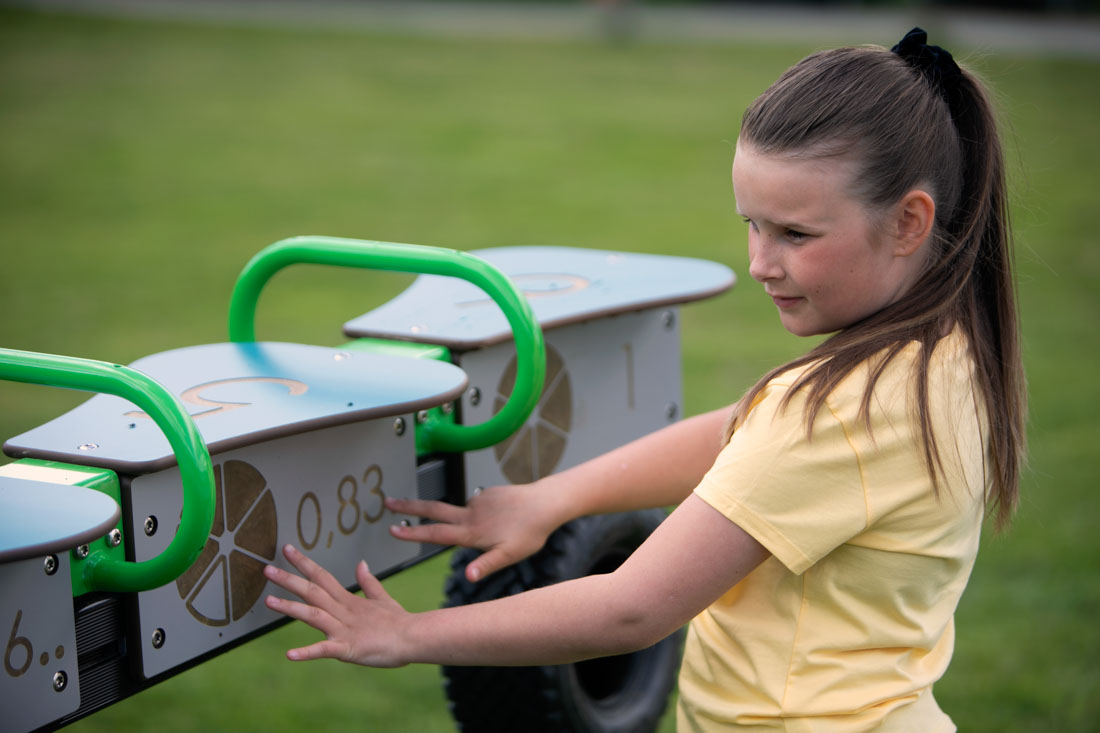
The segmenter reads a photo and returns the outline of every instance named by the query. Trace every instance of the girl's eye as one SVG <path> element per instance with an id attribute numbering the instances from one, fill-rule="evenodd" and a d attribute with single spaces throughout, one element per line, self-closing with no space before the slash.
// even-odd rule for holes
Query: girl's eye
<path id="1" fill-rule="evenodd" d="M 785 232 L 787 238 L 792 242 L 797 243 L 804 242 L 810 236 L 800 231 L 789 229 Z"/>
<path id="2" fill-rule="evenodd" d="M 750 218 L 746 217 L 742 217 L 743 222 L 749 225 L 752 230 L 756 228 L 755 224 Z"/>

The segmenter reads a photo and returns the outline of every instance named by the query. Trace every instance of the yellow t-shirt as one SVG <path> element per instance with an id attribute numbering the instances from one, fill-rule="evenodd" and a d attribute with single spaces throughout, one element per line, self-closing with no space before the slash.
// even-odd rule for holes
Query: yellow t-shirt
<path id="1" fill-rule="evenodd" d="M 932 698 L 931 685 L 944 673 L 953 651 L 953 615 L 976 558 L 986 490 L 986 419 L 974 387 L 973 366 L 964 337 L 956 331 L 938 343 L 930 365 L 929 383 L 931 419 L 944 469 L 937 498 L 924 461 L 920 434 L 913 417 L 914 385 L 912 365 L 920 347 L 913 343 L 892 361 L 878 381 L 870 408 L 871 432 L 857 415 L 869 369 L 865 364 L 828 396 L 807 441 L 804 420 L 805 391 L 800 389 L 784 411 L 778 405 L 800 372 L 781 375 L 765 388 L 695 493 L 766 547 L 773 555 L 691 622 L 680 679 L 679 730 L 888 731 L 931 733 L 956 729 Z"/>

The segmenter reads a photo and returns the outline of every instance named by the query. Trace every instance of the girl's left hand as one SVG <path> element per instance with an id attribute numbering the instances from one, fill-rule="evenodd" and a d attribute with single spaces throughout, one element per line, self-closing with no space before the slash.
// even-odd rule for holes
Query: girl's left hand
<path id="1" fill-rule="evenodd" d="M 303 602 L 267 596 L 264 603 L 273 610 L 302 621 L 325 634 L 327 638 L 308 646 L 289 650 L 286 657 L 293 661 L 333 658 L 372 667 L 398 667 L 409 663 L 400 653 L 401 631 L 411 617 L 383 588 L 380 582 L 369 571 L 364 560 L 356 568 L 356 578 L 363 591 L 362 597 L 348 591 L 327 571 L 290 544 L 283 551 L 286 558 L 302 575 L 296 575 L 271 565 L 266 566 L 264 573 L 268 580 L 300 598 Z"/>

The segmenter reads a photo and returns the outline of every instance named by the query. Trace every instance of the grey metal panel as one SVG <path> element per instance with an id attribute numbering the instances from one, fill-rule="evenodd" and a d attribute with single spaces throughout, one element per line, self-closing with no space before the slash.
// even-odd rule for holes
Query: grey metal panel
<path id="1" fill-rule="evenodd" d="M 525 292 L 536 317 L 544 330 L 621 313 L 698 300 L 729 290 L 735 280 L 733 272 L 724 265 L 700 259 L 559 247 L 502 247 L 471 251 L 499 268 Z M 370 336 L 445 345 L 459 351 L 481 348 L 510 339 L 510 329 L 502 312 L 479 288 L 463 280 L 443 276 L 423 275 L 401 294 L 384 305 L 344 324 L 344 333 L 351 337 Z"/>
<path id="2" fill-rule="evenodd" d="M 447 467 L 445 461 L 436 459 L 425 462 L 417 467 L 417 497 L 422 500 L 441 501 L 447 497 Z M 420 543 L 420 556 L 426 556 L 441 551 L 441 546 L 430 543 Z M 411 520 L 422 524 L 428 520 Z"/>
<path id="3" fill-rule="evenodd" d="M 441 460 L 433 460 L 420 465 L 417 469 L 418 499 L 441 501 L 446 497 L 446 463 Z"/>
<path id="4" fill-rule="evenodd" d="M 76 643 L 68 553 L 59 553 L 55 572 L 47 574 L 44 569 L 44 556 L 0 565 L 0 624 L 0 638 L 5 639 L 4 668 L 0 676 L 0 719 L 5 730 L 29 731 L 77 710 L 80 702 Z"/>
<path id="5" fill-rule="evenodd" d="M 465 459 L 467 491 L 499 484 L 520 483 L 573 466 L 677 420 L 682 408 L 679 318 L 675 309 L 663 308 L 611 317 L 561 328 L 548 333 L 548 378 L 541 402 L 525 425 L 511 440 L 487 449 L 467 453 Z M 472 424 L 486 420 L 506 398 L 507 368 L 515 356 L 512 344 L 502 344 L 462 354 L 460 363 L 470 376 L 470 388 L 461 402 L 463 421 Z M 481 399 L 472 399 L 475 390 Z"/>
<path id="6" fill-rule="evenodd" d="M 297 435 L 213 456 L 220 500 L 215 525 L 205 550 L 190 570 L 174 583 L 138 595 L 138 653 L 145 678 L 158 674 L 282 618 L 265 607 L 262 596 L 279 590 L 267 584 L 261 569 L 266 562 L 289 568 L 279 549 L 292 542 L 329 570 L 347 587 L 355 585 L 354 566 L 363 558 L 378 575 L 419 555 L 419 545 L 392 539 L 386 527 L 402 519 L 382 507 L 383 496 L 416 497 L 415 437 L 410 429 L 397 436 L 392 418 Z M 170 541 L 181 506 L 178 467 L 135 478 L 129 486 L 136 561 L 157 555 Z M 155 516 L 160 529 L 150 538 L 140 530 L 148 516 Z M 413 424 L 413 415 L 407 415 L 406 424 Z"/>
<path id="7" fill-rule="evenodd" d="M 181 348 L 136 360 L 132 367 L 149 375 L 182 399 L 212 453 L 333 425 L 413 412 L 456 399 L 465 384 L 465 374 L 452 365 L 432 360 L 409 359 L 373 353 L 285 343 L 225 343 Z M 138 474 L 162 469 L 176 464 L 175 456 L 160 429 L 130 402 L 111 395 L 98 395 L 63 416 L 7 441 L 3 450 L 13 457 L 36 457 L 109 468 L 120 473 Z"/>

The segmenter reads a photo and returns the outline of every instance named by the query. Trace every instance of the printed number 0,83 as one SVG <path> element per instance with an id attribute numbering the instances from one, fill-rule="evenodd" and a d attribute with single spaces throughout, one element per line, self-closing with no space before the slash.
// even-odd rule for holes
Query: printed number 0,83
<path id="1" fill-rule="evenodd" d="M 377 508 L 374 513 L 360 505 L 359 494 L 360 484 L 351 474 L 342 478 L 337 487 L 337 498 L 339 505 L 337 512 L 337 526 L 342 535 L 349 535 L 356 531 L 361 520 L 365 520 L 369 525 L 380 521 L 385 513 L 383 503 L 385 496 L 382 488 L 383 478 L 381 467 L 372 464 L 364 473 L 362 479 L 362 487 L 367 490 L 367 495 L 377 497 Z M 302 548 L 308 551 L 315 547 L 322 533 L 321 509 L 320 502 L 316 495 L 311 491 L 304 494 L 298 505 L 297 516 L 297 525 L 298 539 Z M 315 515 L 315 527 L 311 538 L 307 538 L 303 529 L 303 511 L 307 504 L 312 504 Z"/>

